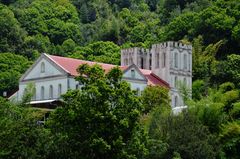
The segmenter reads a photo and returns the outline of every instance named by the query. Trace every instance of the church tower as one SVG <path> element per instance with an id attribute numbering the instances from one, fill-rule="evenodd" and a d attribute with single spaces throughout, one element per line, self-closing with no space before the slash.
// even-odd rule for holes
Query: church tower
<path id="1" fill-rule="evenodd" d="M 158 44 L 154 44 L 150 49 L 136 48 L 130 48 L 121 50 L 121 66 L 128 66 L 134 63 L 136 65 L 140 68 L 145 69 L 152 70 L 152 72 L 167 82 L 168 82 L 171 88 L 170 92 L 171 102 L 172 107 L 183 106 L 185 105 L 178 89 L 179 87 L 179 83 L 185 84 L 187 88 L 192 88 L 192 46 L 184 44 L 179 42 L 174 42 L 171 41 L 162 43 Z"/>

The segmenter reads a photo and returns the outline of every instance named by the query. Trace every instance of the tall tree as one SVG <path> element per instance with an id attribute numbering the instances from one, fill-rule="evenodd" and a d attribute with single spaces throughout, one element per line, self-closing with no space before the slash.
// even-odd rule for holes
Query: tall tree
<path id="1" fill-rule="evenodd" d="M 91 67 L 87 65 L 81 65 L 78 69 L 80 76 L 76 78 L 84 86 L 79 90 L 71 91 L 63 96 L 64 102 L 63 107 L 57 109 L 51 116 L 48 125 L 54 136 L 54 144 L 50 153 L 50 158 L 80 158 L 91 159 L 96 158 L 100 159 L 109 158 L 132 158 L 134 159 L 141 158 L 145 155 L 146 151 L 145 145 L 146 139 L 142 129 L 140 128 L 139 121 L 140 114 L 142 113 L 142 107 L 137 96 L 131 90 L 130 86 L 125 82 L 121 80 L 122 72 L 116 67 L 106 74 L 104 74 L 104 70 L 100 66 L 96 65 Z"/>

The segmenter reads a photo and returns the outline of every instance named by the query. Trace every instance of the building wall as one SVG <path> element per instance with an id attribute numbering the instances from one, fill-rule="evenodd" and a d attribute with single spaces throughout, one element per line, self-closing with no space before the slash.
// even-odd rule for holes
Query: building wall
<path id="1" fill-rule="evenodd" d="M 175 83 L 186 83 L 186 87 L 192 89 L 192 46 L 183 44 L 179 42 L 173 42 L 169 41 L 171 42 L 166 42 L 158 44 L 154 44 L 150 49 L 135 48 L 123 49 L 121 52 L 121 65 L 124 67 L 126 63 L 124 61 L 126 59 L 136 58 L 139 59 L 143 58 L 147 60 L 143 68 L 151 70 L 157 75 L 164 80 L 170 84 L 170 94 L 172 105 L 172 107 L 185 105 L 184 104 L 178 89 L 179 85 Z M 141 68 L 139 61 L 134 62 L 137 66 Z"/>
<path id="2" fill-rule="evenodd" d="M 58 76 L 63 74 L 60 70 L 53 66 L 53 64 L 48 60 L 44 58 L 43 58 L 37 62 L 37 63 L 28 74 L 24 79 L 25 80 L 40 78 L 42 78 L 50 76 Z M 41 68 L 43 64 L 45 68 L 45 71 L 42 71 Z"/>

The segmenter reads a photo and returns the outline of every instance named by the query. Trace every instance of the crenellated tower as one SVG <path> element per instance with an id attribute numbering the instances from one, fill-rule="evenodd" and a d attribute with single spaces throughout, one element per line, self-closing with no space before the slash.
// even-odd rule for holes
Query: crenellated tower
<path id="1" fill-rule="evenodd" d="M 121 50 L 121 66 L 128 66 L 134 63 L 140 68 L 150 70 L 164 80 L 169 83 L 171 88 L 170 92 L 172 107 L 183 106 L 184 104 L 179 92 L 178 87 L 178 83 L 184 83 L 188 88 L 192 88 L 192 46 L 188 45 L 178 42 L 168 41 L 170 42 L 166 42 L 152 45 L 150 49 L 139 48 L 137 47 L 125 49 Z"/>

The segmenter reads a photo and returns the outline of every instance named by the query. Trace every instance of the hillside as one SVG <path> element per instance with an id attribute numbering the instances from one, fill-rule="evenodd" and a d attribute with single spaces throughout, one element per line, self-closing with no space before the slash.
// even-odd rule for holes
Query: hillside
<path id="1" fill-rule="evenodd" d="M 0 158 L 99 158 L 118 158 L 145 159 L 172 158 L 176 159 L 185 158 L 223 158 L 238 159 L 240 144 L 240 28 L 240 0 L 0 0 L 0 133 Z M 184 87 L 180 90 L 185 102 L 189 107 L 187 111 L 175 116 L 171 114 L 169 108 L 168 89 L 150 87 L 144 91 L 142 97 L 136 97 L 126 84 L 120 82 L 122 72 L 116 69 L 105 76 L 101 68 L 84 66 L 80 69 L 85 73 L 91 75 L 92 79 L 77 78 L 80 82 L 89 84 L 84 88 L 83 92 L 69 92 L 63 97 L 66 102 L 63 107 L 54 112 L 46 126 L 35 126 L 39 118 L 38 113 L 29 109 L 28 105 L 24 103 L 12 104 L 1 97 L 4 91 L 11 95 L 18 87 L 18 80 L 31 64 L 43 53 L 120 65 L 120 49 L 137 46 L 148 48 L 153 44 L 165 41 L 179 41 L 193 46 L 193 84 L 191 93 Z M 115 111 L 110 108 L 110 104 L 121 104 Z M 95 75 L 100 78 L 95 79 Z M 100 111 L 98 106 L 102 106 Z"/>

